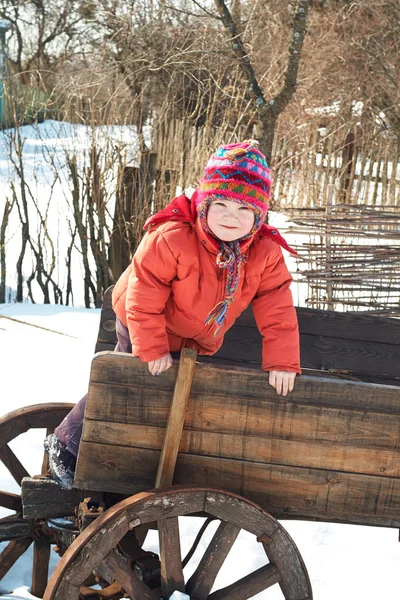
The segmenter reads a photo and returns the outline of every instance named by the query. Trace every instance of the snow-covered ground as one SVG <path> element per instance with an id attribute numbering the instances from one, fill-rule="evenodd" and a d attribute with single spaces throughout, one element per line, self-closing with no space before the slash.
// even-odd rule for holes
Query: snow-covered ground
<path id="1" fill-rule="evenodd" d="M 15 195 L 18 201 L 13 203 L 6 231 L 6 245 L 7 284 L 9 291 L 5 301 L 14 301 L 17 276 L 16 265 L 22 244 L 20 209 L 25 221 L 22 198 L 23 192 L 26 196 L 29 219 L 30 241 L 35 248 L 41 247 L 45 267 L 62 291 L 65 299 L 67 271 L 66 256 L 75 222 L 72 201 L 73 180 L 69 164 L 76 162 L 78 178 L 76 184 L 80 191 L 79 205 L 84 212 L 84 222 L 87 214 L 83 198 L 86 192 L 90 195 L 90 184 L 86 178 L 91 168 L 91 152 L 96 149 L 99 184 L 102 190 L 108 228 L 112 225 L 120 160 L 124 166 L 137 166 L 139 144 L 136 128 L 132 126 L 101 126 L 93 128 L 85 125 L 77 125 L 67 122 L 48 120 L 43 123 L 22 126 L 18 130 L 11 128 L 0 132 L 0 220 L 7 200 L 11 203 Z M 72 254 L 73 306 L 84 306 L 81 246 L 76 239 Z M 28 243 L 23 264 L 23 273 L 26 281 L 34 269 L 33 253 Z M 45 301 L 37 282 L 33 280 L 33 295 L 36 303 Z M 146 127 L 144 133 L 146 143 L 150 143 L 150 128 Z M 89 256 L 91 267 L 94 273 L 94 261 L 89 249 Z M 21 153 L 22 170 L 18 160 Z M 27 285 L 23 294 L 27 297 Z"/>
<path id="2" fill-rule="evenodd" d="M 21 407 L 39 403 L 77 401 L 86 391 L 91 357 L 98 328 L 99 310 L 23 304 L 0 305 L 0 415 Z M 397 530 L 289 521 L 283 524 L 296 542 L 308 568 L 313 586 L 315 600 L 390 600 L 399 596 L 400 581 L 399 571 L 400 549 Z M 58 284 L 65 290 L 65 250 L 68 240 L 68 221 L 71 217 L 70 183 L 65 165 L 66 153 L 75 154 L 82 168 L 87 160 L 87 150 L 92 141 L 92 132 L 83 126 L 74 126 L 64 123 L 47 122 L 41 125 L 20 128 L 24 140 L 23 157 L 25 172 L 33 197 L 39 201 L 41 211 L 48 210 L 48 224 L 54 244 L 57 267 L 55 275 Z M 259 567 L 264 559 L 263 554 L 257 552 L 250 536 L 242 535 L 235 544 L 215 586 L 227 586 L 233 573 L 237 578 Z M 0 583 L 0 596 L 10 600 L 24 600 L 34 598 L 29 592 L 31 577 L 32 553 L 31 548 L 15 565 Z M 37 431 L 20 436 L 10 446 L 32 475 L 40 472 L 44 431 Z M 10 161 L 10 132 L 0 133 L 0 216 L 3 211 L 6 196 L 10 198 L 10 181 L 16 176 Z M 15 266 L 20 248 L 20 224 L 14 207 L 7 234 L 8 287 L 15 289 Z M 117 129 L 93 132 L 100 145 L 105 145 L 101 137 L 114 138 L 127 154 L 129 161 L 134 160 L 137 139 L 133 130 Z M 73 279 L 77 284 L 74 300 L 77 306 L 83 303 L 81 263 L 79 251 L 75 249 L 73 257 Z M 182 525 L 183 535 L 183 554 L 199 525 L 194 519 L 186 519 Z M 17 485 L 0 463 L 0 489 L 19 492 Z M 283 600 L 279 589 L 275 586 L 267 592 L 257 595 L 258 600 Z M 296 304 L 304 305 L 305 285 L 297 284 L 293 289 Z M 284 215 L 271 215 L 270 223 L 279 228 L 287 224 Z M 32 271 L 32 259 L 28 254 L 23 267 L 27 278 Z M 288 265 L 293 274 L 296 270 L 296 260 L 286 254 Z M 35 232 L 35 210 L 31 202 L 32 231 Z M 57 564 L 58 556 L 52 552 L 51 569 Z M 184 573 L 189 577 L 196 554 Z M 149 540 L 150 547 L 156 547 L 156 536 Z M 115 175 L 111 167 L 108 182 Z M 40 302 L 40 295 L 35 287 L 35 296 Z M 113 199 L 110 191 L 110 215 Z M 0 518 L 8 512 L 0 509 Z M 214 529 L 210 526 L 209 538 Z M 10 297 L 16 294 L 11 290 Z"/>
<path id="3" fill-rule="evenodd" d="M 1 414 L 7 413 L 17 408 L 38 403 L 76 401 L 82 396 L 87 386 L 90 362 L 98 327 L 99 311 L 65 307 L 22 304 L 0 305 L 0 340 Z M 398 597 L 400 586 L 400 547 L 397 530 L 357 526 L 286 521 L 282 523 L 295 541 L 306 563 L 313 586 L 315 600 L 392 600 Z M 259 567 L 264 557 L 256 549 L 251 536 L 242 535 L 235 544 L 216 584 L 217 588 L 226 585 L 233 574 L 236 578 Z M 25 600 L 34 598 L 29 592 L 31 574 L 32 554 L 30 549 L 16 564 L 0 583 L 0 593 L 5 600 Z M 12 448 L 27 469 L 34 475 L 41 470 L 43 430 L 29 434 L 24 434 L 12 444 Z M 182 544 L 184 554 L 198 524 L 194 519 L 186 519 L 182 525 L 184 536 Z M 18 487 L 1 464 L 0 475 L 0 489 L 17 492 Z M 269 590 L 258 595 L 257 600 L 282 600 L 282 596 L 276 585 Z M 58 558 L 53 552 L 51 567 L 55 568 Z M 149 540 L 150 547 L 156 547 L 155 537 Z M 194 567 L 193 562 L 188 565 L 187 576 Z M 0 516 L 7 514 L 4 509 Z"/>

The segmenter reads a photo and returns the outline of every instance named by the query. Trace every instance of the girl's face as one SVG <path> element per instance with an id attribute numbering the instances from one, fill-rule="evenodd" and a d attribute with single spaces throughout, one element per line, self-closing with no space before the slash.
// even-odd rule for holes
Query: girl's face
<path id="1" fill-rule="evenodd" d="M 207 222 L 210 229 L 216 237 L 225 242 L 231 242 L 241 238 L 250 232 L 254 224 L 254 212 L 242 204 L 226 199 L 213 199 L 210 204 L 207 216 Z"/>

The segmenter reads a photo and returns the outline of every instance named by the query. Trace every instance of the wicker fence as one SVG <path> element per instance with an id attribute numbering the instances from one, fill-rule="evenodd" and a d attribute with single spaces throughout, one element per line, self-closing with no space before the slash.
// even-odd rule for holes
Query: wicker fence
<path id="1" fill-rule="evenodd" d="M 295 225 L 288 229 L 300 242 L 293 245 L 298 253 L 298 265 L 297 280 L 308 283 L 307 306 L 314 308 L 337 310 L 363 311 L 379 315 L 400 316 L 400 211 L 398 207 L 339 205 L 332 205 L 325 211 L 304 210 L 294 218 Z"/>
<path id="2" fill-rule="evenodd" d="M 277 210 L 326 207 L 328 200 L 328 189 L 333 183 L 335 187 L 333 204 L 400 206 L 400 141 L 372 131 L 367 135 L 361 133 L 357 125 L 350 129 L 332 123 L 329 131 L 318 127 L 318 122 L 311 122 L 308 126 L 281 136 L 278 130 L 273 151 L 272 170 L 274 183 L 272 205 Z M 234 142 L 250 136 L 249 128 L 242 124 L 233 130 L 212 128 L 206 125 L 197 129 L 186 122 L 174 120 L 164 120 L 157 126 L 153 147 L 157 155 L 157 167 L 161 173 L 167 172 L 182 189 L 191 186 L 195 187 L 210 152 L 220 144 Z"/>
<path id="3" fill-rule="evenodd" d="M 287 213 L 296 224 L 288 230 L 301 242 L 295 246 L 299 253 L 297 279 L 308 284 L 305 304 L 314 308 L 372 312 L 372 313 L 400 316 L 400 170 L 399 141 L 377 131 L 362 134 L 358 125 L 351 128 L 332 122 L 328 131 L 313 124 L 298 130 L 295 135 L 277 135 L 273 153 L 273 187 L 272 208 Z M 165 202 L 165 183 L 169 186 L 168 197 L 177 185 L 182 188 L 195 187 L 210 152 L 220 144 L 236 141 L 250 136 L 247 128 L 240 126 L 230 133 L 205 127 L 197 130 L 186 123 L 170 121 L 159 128 L 155 142 L 158 169 L 160 174 L 157 198 L 160 203 Z"/>

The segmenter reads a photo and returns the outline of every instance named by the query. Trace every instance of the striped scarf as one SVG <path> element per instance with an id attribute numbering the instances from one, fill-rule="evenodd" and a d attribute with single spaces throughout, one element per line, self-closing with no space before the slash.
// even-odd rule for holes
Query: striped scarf
<path id="1" fill-rule="evenodd" d="M 246 263 L 247 255 L 241 252 L 240 242 L 251 237 L 259 230 L 263 223 L 263 214 L 261 209 L 242 200 L 234 199 L 234 201 L 244 205 L 249 208 L 254 212 L 254 224 L 250 232 L 238 240 L 230 242 L 225 242 L 216 237 L 208 226 L 207 219 L 208 209 L 212 199 L 218 199 L 227 200 L 225 196 L 214 195 L 206 197 L 202 203 L 198 206 L 198 212 L 202 228 L 219 242 L 220 246 L 216 261 L 217 266 L 222 269 L 227 269 L 227 280 L 224 297 L 209 313 L 204 321 L 207 326 L 216 322 L 216 328 L 214 334 L 215 337 L 225 322 L 228 309 L 234 300 L 235 294 L 239 284 L 242 266 Z"/>

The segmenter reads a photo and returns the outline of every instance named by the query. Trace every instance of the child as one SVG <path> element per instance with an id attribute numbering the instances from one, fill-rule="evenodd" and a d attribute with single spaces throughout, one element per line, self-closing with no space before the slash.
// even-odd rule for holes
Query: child
<path id="1" fill-rule="evenodd" d="M 116 329 L 118 342 L 115 351 L 132 353 L 146 363 L 152 375 L 159 375 L 171 367 L 173 362 L 172 353 L 178 353 L 183 347 L 194 348 L 199 354 L 212 355 L 222 346 L 224 334 L 251 302 L 258 327 L 263 337 L 263 352 L 262 369 L 269 372 L 269 382 L 283 397 L 293 389 L 296 373 L 300 374 L 298 324 L 289 287 L 292 279 L 285 265 L 280 246 L 292 252 L 277 230 L 264 224 L 270 187 L 270 171 L 256 141 L 249 140 L 239 144 L 221 146 L 207 163 L 200 185 L 190 200 L 184 196 L 177 197 L 165 208 L 150 218 L 145 225 L 146 233 L 134 256 L 131 264 L 116 283 L 113 292 L 113 307 L 117 316 Z M 62 487 L 69 489 L 73 486 L 74 469 L 80 441 L 86 396 L 84 397 L 45 442 L 52 474 Z"/>

